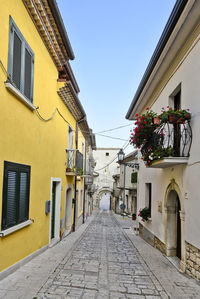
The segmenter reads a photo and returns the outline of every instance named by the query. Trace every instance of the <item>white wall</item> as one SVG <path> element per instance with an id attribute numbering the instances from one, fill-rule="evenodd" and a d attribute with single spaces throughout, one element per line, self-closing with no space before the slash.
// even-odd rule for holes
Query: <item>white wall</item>
<path id="1" fill-rule="evenodd" d="M 94 184 L 98 186 L 98 189 L 95 195 L 97 201 L 97 199 L 100 189 L 101 191 L 104 187 L 105 188 L 112 190 L 113 188 L 113 184 L 114 180 L 112 176 L 119 173 L 119 165 L 115 162 L 118 160 L 117 155 L 120 149 L 118 148 L 97 148 L 93 153 L 93 154 L 96 164 L 94 171 L 98 172 L 99 176 L 94 178 Z M 110 155 L 106 155 L 107 152 Z"/>
<path id="2" fill-rule="evenodd" d="M 165 235 L 164 232 L 164 202 L 165 192 L 169 184 L 171 179 L 175 179 L 181 191 L 181 200 L 185 214 L 185 240 L 197 247 L 200 248 L 200 239 L 199 235 L 200 223 L 200 144 L 199 132 L 200 124 L 200 42 L 198 42 L 185 59 L 176 72 L 170 79 L 160 95 L 151 108 L 158 113 L 161 112 L 161 108 L 170 104 L 170 100 L 169 97 L 179 84 L 181 84 L 181 108 L 185 109 L 189 108 L 192 114 L 191 126 L 193 134 L 193 138 L 189 161 L 186 166 L 176 166 L 164 169 L 156 169 L 146 168 L 142 162 L 139 173 L 138 184 L 139 208 L 143 208 L 145 204 L 145 183 L 152 183 L 152 217 L 153 221 L 144 224 L 149 229 L 160 239 L 164 242 Z M 158 202 L 162 200 L 162 213 L 158 213 Z"/>

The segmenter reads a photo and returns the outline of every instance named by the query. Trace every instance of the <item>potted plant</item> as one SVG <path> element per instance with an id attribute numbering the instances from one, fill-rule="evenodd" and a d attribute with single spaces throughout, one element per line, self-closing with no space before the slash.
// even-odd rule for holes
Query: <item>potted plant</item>
<path id="1" fill-rule="evenodd" d="M 66 172 L 71 172 L 71 168 L 69 167 L 67 167 L 66 170 Z"/>
<path id="2" fill-rule="evenodd" d="M 153 122 L 152 123 L 153 118 L 157 116 L 157 114 L 151 110 L 149 110 L 149 107 L 146 108 L 147 112 L 146 113 L 139 116 L 140 115 L 136 114 L 136 121 L 135 123 L 136 127 L 132 133 L 131 134 L 129 142 L 139 148 L 144 144 L 149 136 L 150 135 L 152 134 L 156 127 L 155 126 Z"/>
<path id="3" fill-rule="evenodd" d="M 132 220 L 136 220 L 136 214 L 134 212 L 132 215 Z"/>
<path id="4" fill-rule="evenodd" d="M 79 170 L 79 173 L 82 177 L 83 173 L 83 169 L 81 167 Z"/>
<path id="5" fill-rule="evenodd" d="M 173 123 L 184 124 L 186 120 L 187 121 L 190 121 L 191 117 L 191 112 L 190 114 L 189 109 L 181 109 L 175 110 L 171 107 L 167 106 L 168 111 L 163 108 L 162 107 L 162 112 L 160 116 L 161 122 L 162 123 L 168 123 L 166 122 Z"/>
<path id="6" fill-rule="evenodd" d="M 143 222 L 148 221 L 151 215 L 150 211 L 151 210 L 147 207 L 144 208 L 139 210 L 139 212 L 138 216 L 140 216 L 141 217 Z"/>
<path id="7" fill-rule="evenodd" d="M 153 150 L 151 149 L 153 148 L 149 148 L 149 150 L 144 153 L 143 157 L 143 161 L 144 161 L 146 166 L 152 166 L 150 165 L 154 162 L 153 161 L 161 159 L 165 157 L 174 156 L 174 149 L 170 146 L 165 148 L 160 146 L 161 147 L 158 147 Z"/>

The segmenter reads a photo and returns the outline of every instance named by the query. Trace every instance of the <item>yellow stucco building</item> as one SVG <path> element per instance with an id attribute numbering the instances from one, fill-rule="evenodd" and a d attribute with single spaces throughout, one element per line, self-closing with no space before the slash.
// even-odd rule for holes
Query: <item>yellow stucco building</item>
<path id="1" fill-rule="evenodd" d="M 81 216 L 83 212 L 84 183 L 82 178 L 85 149 L 88 137 L 90 133 L 84 110 L 77 96 L 79 89 L 69 63 L 69 59 L 74 59 L 74 55 L 57 6 L 55 0 L 2 0 L 0 12 L 1 23 L 0 30 L 0 91 L 1 97 L 0 108 L 0 126 L 1 130 L 0 139 L 0 192 L 2 196 L 0 200 L 0 271 L 17 266 L 19 261 L 31 256 L 35 252 L 39 252 L 58 241 L 69 231 L 81 222 Z"/>

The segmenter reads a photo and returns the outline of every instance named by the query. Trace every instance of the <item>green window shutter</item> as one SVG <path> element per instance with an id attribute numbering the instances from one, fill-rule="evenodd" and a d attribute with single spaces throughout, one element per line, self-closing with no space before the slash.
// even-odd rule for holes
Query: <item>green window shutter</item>
<path id="1" fill-rule="evenodd" d="M 14 32 L 14 36 L 13 51 L 13 66 L 12 79 L 13 81 L 16 85 L 19 90 L 20 90 L 21 78 L 21 56 L 22 46 L 22 42 L 18 36 L 16 32 Z"/>
<path id="2" fill-rule="evenodd" d="M 17 183 L 17 173 L 14 171 L 9 171 L 8 169 L 7 176 L 7 196 L 6 215 L 6 221 L 5 226 L 8 227 L 15 225 L 17 221 L 17 189 L 16 191 Z"/>
<path id="3" fill-rule="evenodd" d="M 25 172 L 21 172 L 20 175 L 20 185 L 19 202 L 19 222 L 22 222 L 28 219 L 28 202 L 27 198 L 28 188 L 28 174 Z"/>
<path id="4" fill-rule="evenodd" d="M 137 172 L 133 172 L 131 175 L 131 183 L 137 183 Z"/>
<path id="5" fill-rule="evenodd" d="M 29 214 L 29 197 L 30 175 L 30 166 L 10 162 L 4 161 L 4 173 L 3 192 L 3 196 L 2 219 L 2 230 L 6 229 L 22 222 L 28 220 Z"/>

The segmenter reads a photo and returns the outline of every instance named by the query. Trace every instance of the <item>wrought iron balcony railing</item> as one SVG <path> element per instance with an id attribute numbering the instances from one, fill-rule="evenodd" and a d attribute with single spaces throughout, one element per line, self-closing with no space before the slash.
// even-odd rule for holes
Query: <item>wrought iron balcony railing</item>
<path id="1" fill-rule="evenodd" d="M 153 152 L 152 158 L 153 156 L 155 160 L 157 160 L 168 157 L 181 158 L 189 158 L 192 141 L 192 131 L 191 126 L 189 121 L 185 121 L 184 123 L 176 123 L 172 124 L 168 122 L 163 124 L 157 128 L 151 136 L 150 136 L 142 147 L 141 150 L 143 157 L 147 153 Z M 181 164 L 181 160 L 180 161 Z"/>
<path id="2" fill-rule="evenodd" d="M 83 173 L 83 154 L 78 151 L 79 150 L 72 149 L 68 149 L 66 150 L 67 154 L 66 171 L 67 175 L 82 175 Z"/>

